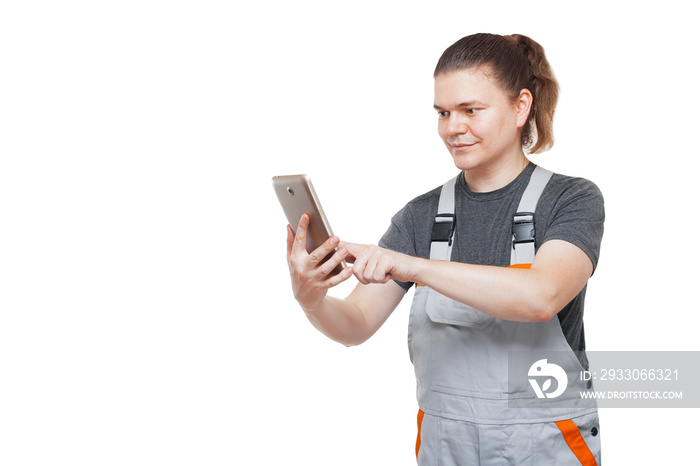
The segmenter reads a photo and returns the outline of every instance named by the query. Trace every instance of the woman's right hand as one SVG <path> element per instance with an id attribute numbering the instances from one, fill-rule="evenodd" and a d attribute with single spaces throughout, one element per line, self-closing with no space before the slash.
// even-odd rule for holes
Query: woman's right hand
<path id="1" fill-rule="evenodd" d="M 306 251 L 306 241 L 307 231 L 310 219 L 308 214 L 303 214 L 300 220 L 295 235 L 291 227 L 287 225 L 287 258 L 294 296 L 305 312 L 312 312 L 324 299 L 329 289 L 348 279 L 352 274 L 352 267 L 345 267 L 339 274 L 330 275 L 334 268 L 344 260 L 348 253 L 347 249 L 343 247 L 339 248 L 327 262 L 320 263 L 324 258 L 336 248 L 339 243 L 339 238 L 332 236 L 310 254 Z"/>

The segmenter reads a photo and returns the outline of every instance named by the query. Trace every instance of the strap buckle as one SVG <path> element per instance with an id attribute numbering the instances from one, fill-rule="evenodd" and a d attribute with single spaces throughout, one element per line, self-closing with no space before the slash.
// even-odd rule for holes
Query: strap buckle
<path id="1" fill-rule="evenodd" d="M 513 215 L 512 229 L 513 239 L 512 243 L 514 249 L 516 244 L 535 242 L 535 214 L 532 212 L 518 212 Z"/>
<path id="2" fill-rule="evenodd" d="M 452 238 L 454 233 L 456 222 L 456 215 L 452 214 L 438 214 L 435 218 L 432 229 L 431 242 L 448 242 L 448 245 L 452 246 Z"/>

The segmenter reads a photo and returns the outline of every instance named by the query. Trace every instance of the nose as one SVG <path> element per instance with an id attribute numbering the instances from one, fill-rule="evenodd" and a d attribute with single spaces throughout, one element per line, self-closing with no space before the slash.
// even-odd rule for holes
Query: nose
<path id="1" fill-rule="evenodd" d="M 453 113 L 449 117 L 446 122 L 446 131 L 448 136 L 462 135 L 468 133 L 469 129 L 466 121 L 459 116 Z"/>

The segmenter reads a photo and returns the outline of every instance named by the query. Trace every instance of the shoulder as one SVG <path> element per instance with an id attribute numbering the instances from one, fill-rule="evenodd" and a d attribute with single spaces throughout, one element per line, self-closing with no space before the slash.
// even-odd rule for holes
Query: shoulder
<path id="1" fill-rule="evenodd" d="M 591 181 L 584 178 L 554 174 L 544 191 L 537 206 L 536 215 L 541 228 L 537 230 L 538 246 L 549 240 L 557 239 L 569 242 L 579 247 L 589 256 L 595 269 L 598 261 L 604 228 L 605 213 L 603 195 L 597 185 Z"/>
<path id="2" fill-rule="evenodd" d="M 603 199 L 602 193 L 596 184 L 588 179 L 554 173 L 545 191 L 560 197 L 571 197 L 585 195 Z"/>
<path id="3" fill-rule="evenodd" d="M 433 220 L 429 217 L 436 211 L 440 196 L 441 190 L 441 185 L 425 193 L 418 196 L 411 200 L 400 210 L 396 213 L 392 219 L 393 222 L 400 222 L 403 220 L 408 220 L 412 221 L 427 218 Z"/>
<path id="4" fill-rule="evenodd" d="M 598 212 L 601 216 L 604 215 L 604 200 L 602 192 L 594 182 L 584 178 L 558 174 L 553 174 L 542 195 L 541 203 L 544 208 L 548 207 L 555 211 L 561 211 L 576 210 L 583 209 L 590 212 Z"/>
<path id="5" fill-rule="evenodd" d="M 437 187 L 436 187 L 429 191 L 416 197 L 407 203 L 407 206 L 419 206 L 423 205 L 427 203 L 437 202 L 440 196 L 442 185 Z"/>
<path id="6" fill-rule="evenodd" d="M 429 234 L 439 201 L 441 187 L 437 187 L 414 198 L 392 216 L 389 228 L 378 244 L 383 247 L 413 255 L 417 255 L 416 244 L 423 244 L 423 235 Z"/>

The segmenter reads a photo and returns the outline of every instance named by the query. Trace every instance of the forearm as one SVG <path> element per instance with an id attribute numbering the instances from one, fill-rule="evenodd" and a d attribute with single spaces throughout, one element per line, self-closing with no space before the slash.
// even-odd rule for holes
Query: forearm
<path id="1" fill-rule="evenodd" d="M 385 283 L 395 280 L 403 282 L 415 282 L 425 285 L 446 296 L 501 319 L 517 321 L 546 321 L 554 316 L 582 290 L 593 271 L 593 265 L 589 257 L 577 246 L 561 240 L 550 240 L 541 246 L 530 269 L 474 265 L 465 263 L 429 260 L 395 252 L 371 245 L 344 244 L 348 249 L 353 260 L 353 273 L 362 284 Z"/>
<path id="2" fill-rule="evenodd" d="M 548 320 L 567 303 L 563 301 L 565 295 L 560 293 L 560 279 L 553 283 L 549 280 L 559 268 L 552 267 L 552 259 L 542 259 L 539 264 L 542 268 L 522 269 L 474 265 L 463 263 L 430 260 L 395 252 L 371 245 L 344 244 L 350 251 L 353 262 L 353 273 L 361 283 L 382 283 L 394 279 L 404 282 L 415 282 L 429 287 L 448 297 L 499 318 L 517 321 L 533 321 Z"/>
<path id="3" fill-rule="evenodd" d="M 566 303 L 556 287 L 548 278 L 545 272 L 535 269 L 523 269 L 466 264 L 456 262 L 434 261 L 423 259 L 416 259 L 414 267 L 414 280 L 444 295 L 501 319 L 528 322 L 548 320 L 560 310 Z"/>
<path id="4" fill-rule="evenodd" d="M 386 321 L 405 295 L 406 291 L 392 280 L 387 283 L 366 285 L 358 284 L 348 297 L 341 299 L 327 296 L 313 309 L 305 309 L 307 317 L 314 326 L 328 337 L 347 346 L 353 346 L 361 344 L 371 337 Z"/>
<path id="5" fill-rule="evenodd" d="M 579 248 L 570 243 L 559 240 L 551 240 L 541 246 L 530 269 L 486 266 L 420 259 L 412 260 L 413 280 L 426 285 L 447 296 L 498 318 L 517 321 L 546 321 L 553 317 L 580 293 L 593 271 L 593 265 L 589 257 Z"/>
<path id="6" fill-rule="evenodd" d="M 329 296 L 327 296 L 312 310 L 303 309 L 308 319 L 315 328 L 331 339 L 347 346 L 352 346 L 357 345 L 367 340 L 371 335 L 367 325 L 367 320 L 359 305 L 350 301 Z"/>

